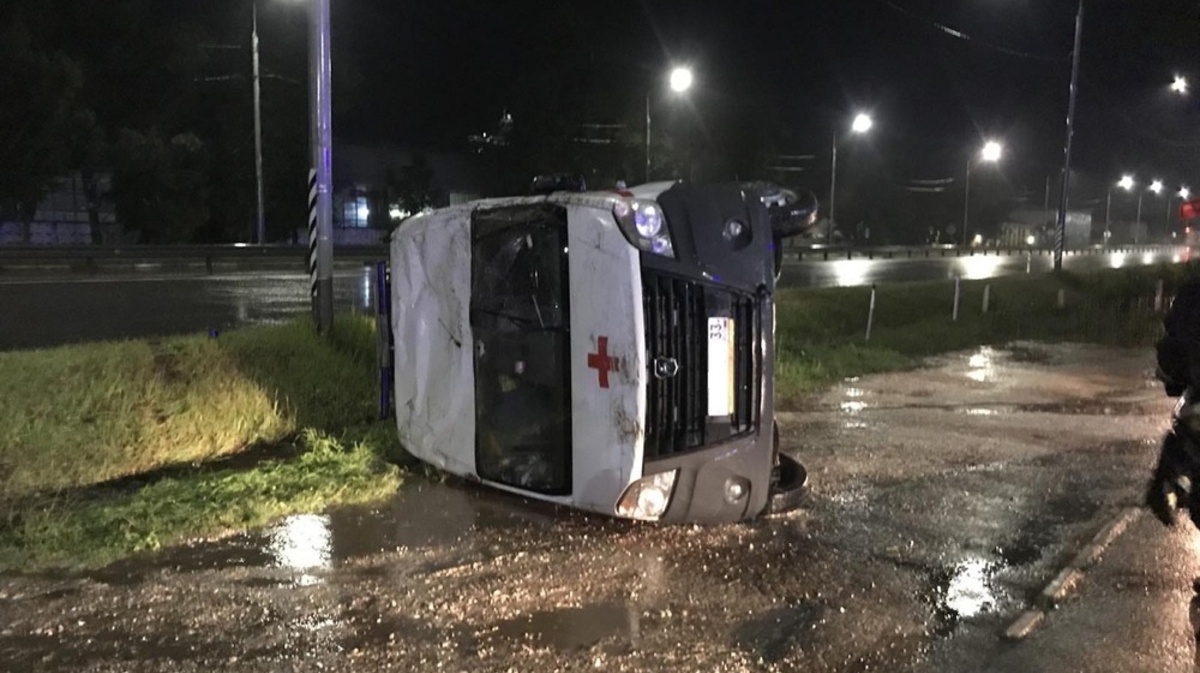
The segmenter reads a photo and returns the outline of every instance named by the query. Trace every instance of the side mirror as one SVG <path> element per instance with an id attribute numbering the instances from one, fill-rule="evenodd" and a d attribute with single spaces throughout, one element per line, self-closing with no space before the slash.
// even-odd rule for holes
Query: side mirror
<path id="1" fill-rule="evenodd" d="M 770 196 L 764 196 L 763 200 L 767 207 L 774 239 L 780 240 L 804 234 L 816 226 L 819 206 L 816 196 L 810 192 L 797 193 L 786 189 L 780 189 L 778 193 Z"/>

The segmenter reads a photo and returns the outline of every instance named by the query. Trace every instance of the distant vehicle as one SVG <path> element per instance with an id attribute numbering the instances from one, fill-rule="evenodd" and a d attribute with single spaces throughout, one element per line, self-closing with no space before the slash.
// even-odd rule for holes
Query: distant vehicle
<path id="1" fill-rule="evenodd" d="M 395 405 L 399 435 L 407 451 L 442 470 L 525 496 L 618 517 L 665 522 L 715 522 L 740 520 L 795 507 L 807 488 L 805 468 L 780 452 L 773 397 L 774 295 L 783 238 L 803 233 L 815 223 L 817 201 L 767 184 L 649 184 L 613 191 L 553 191 L 555 181 L 540 180 L 541 195 L 477 201 L 418 215 L 403 222 L 390 239 Z"/>

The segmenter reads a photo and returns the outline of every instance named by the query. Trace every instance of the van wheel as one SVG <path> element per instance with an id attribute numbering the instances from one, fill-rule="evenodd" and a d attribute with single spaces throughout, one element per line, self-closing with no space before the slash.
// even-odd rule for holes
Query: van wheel
<path id="1" fill-rule="evenodd" d="M 791 457 L 779 451 L 780 442 L 778 426 L 775 422 L 773 430 L 774 451 L 776 464 L 772 472 L 771 485 L 765 514 L 770 515 L 781 514 L 798 508 L 808 493 L 807 472 L 803 465 Z"/>

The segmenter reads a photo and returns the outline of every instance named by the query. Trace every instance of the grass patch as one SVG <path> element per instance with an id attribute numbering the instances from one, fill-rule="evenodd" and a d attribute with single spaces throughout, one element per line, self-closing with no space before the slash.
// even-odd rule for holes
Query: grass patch
<path id="1" fill-rule="evenodd" d="M 392 422 L 377 422 L 373 323 L 362 316 L 338 316 L 328 338 L 321 339 L 307 320 L 233 331 L 215 339 L 192 337 L 82 345 L 45 350 L 0 353 L 0 458 L 0 569 L 30 570 L 55 566 L 96 566 L 131 552 L 153 548 L 186 537 L 260 525 L 277 516 L 384 497 L 398 488 L 402 473 L 391 463 L 403 456 Z M 250 453 L 256 458 L 234 467 L 213 460 Z M 149 474 L 140 484 L 119 481 Z"/>
<path id="2" fill-rule="evenodd" d="M 1153 310 L 1158 283 L 1163 282 L 1163 306 L 1192 271 L 1185 265 L 1167 265 L 1077 274 L 1067 273 L 962 281 L 958 320 L 951 320 L 955 285 L 952 281 L 900 283 L 877 287 L 876 306 L 870 342 L 865 339 L 871 288 L 801 289 L 779 291 L 777 298 L 777 338 L 776 383 L 777 407 L 788 408 L 801 404 L 807 395 L 846 377 L 917 367 L 923 357 L 986 344 L 1001 344 L 1016 340 L 1071 341 L 1149 347 L 1160 334 L 1162 312 Z M 982 311 L 985 288 L 989 288 L 989 311 Z M 1065 302 L 1062 308 L 1058 305 L 1060 291 Z"/>
<path id="3" fill-rule="evenodd" d="M 299 511 L 318 511 L 332 505 L 366 502 L 388 496 L 400 486 L 400 469 L 380 461 L 380 443 L 365 436 L 352 444 L 308 430 L 300 440 L 305 450 L 300 455 L 278 460 L 269 460 L 251 469 L 198 470 L 194 475 L 159 480 L 123 495 L 46 498 L 36 507 L 12 513 L 7 525 L 0 528 L 0 567 L 26 569 L 60 566 L 99 566 L 137 551 L 152 550 L 183 538 L 262 526 L 277 517 Z"/>

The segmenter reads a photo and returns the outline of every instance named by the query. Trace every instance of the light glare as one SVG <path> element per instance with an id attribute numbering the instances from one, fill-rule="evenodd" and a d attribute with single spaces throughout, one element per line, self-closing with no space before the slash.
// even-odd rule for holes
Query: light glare
<path id="1" fill-rule="evenodd" d="M 1120 187 L 1128 191 L 1133 189 L 1136 184 L 1132 176 L 1128 175 L 1124 175 L 1117 184 Z"/>
<path id="2" fill-rule="evenodd" d="M 671 89 L 677 93 L 682 93 L 690 89 L 693 83 L 693 75 L 691 69 L 684 67 L 676 67 L 671 71 L 669 81 Z"/>
<path id="3" fill-rule="evenodd" d="M 1160 194 L 1163 190 L 1163 181 L 1155 179 L 1157 180 L 1153 180 L 1149 188 L 1153 192 L 1156 194 Z"/>
<path id="4" fill-rule="evenodd" d="M 859 113 L 854 119 L 852 123 L 852 131 L 856 133 L 865 133 L 871 129 L 873 125 L 873 121 L 871 117 L 864 113 Z"/>
<path id="5" fill-rule="evenodd" d="M 1002 154 L 1002 147 L 1000 143 L 995 141 L 987 141 L 984 146 L 981 153 L 982 159 L 989 162 L 995 162 L 999 160 Z"/>
<path id="6" fill-rule="evenodd" d="M 1176 74 L 1170 88 L 1174 92 L 1182 94 L 1187 92 L 1188 86 L 1186 78 Z"/>

